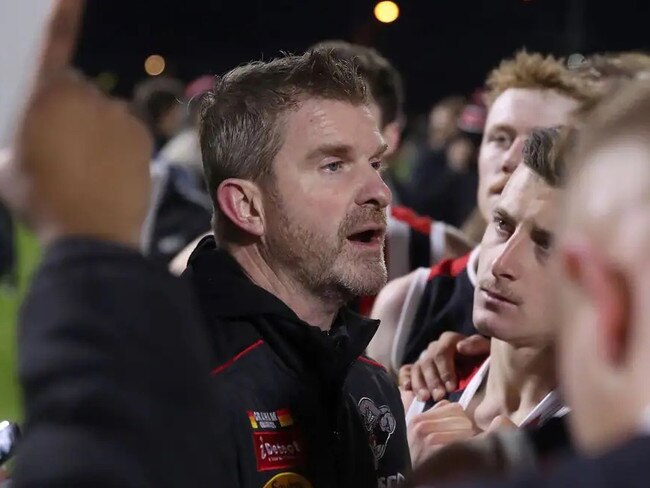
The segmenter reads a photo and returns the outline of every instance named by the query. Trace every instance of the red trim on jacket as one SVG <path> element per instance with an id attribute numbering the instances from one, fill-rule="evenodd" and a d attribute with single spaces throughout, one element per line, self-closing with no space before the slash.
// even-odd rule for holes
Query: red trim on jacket
<path id="1" fill-rule="evenodd" d="M 368 296 L 363 296 L 359 298 L 358 303 L 358 310 L 360 314 L 369 317 L 377 297 L 377 295 L 370 295 Z"/>
<path id="2" fill-rule="evenodd" d="M 230 366 L 235 362 L 245 355 L 258 347 L 265 342 L 261 339 L 260 339 L 246 348 L 242 351 L 229 360 L 223 364 L 213 369 L 210 374 L 215 375 L 220 373 Z"/>
<path id="3" fill-rule="evenodd" d="M 382 364 L 364 356 L 360 356 L 359 355 L 358 360 L 376 367 L 378 367 L 384 370 L 386 370 L 386 369 Z"/>

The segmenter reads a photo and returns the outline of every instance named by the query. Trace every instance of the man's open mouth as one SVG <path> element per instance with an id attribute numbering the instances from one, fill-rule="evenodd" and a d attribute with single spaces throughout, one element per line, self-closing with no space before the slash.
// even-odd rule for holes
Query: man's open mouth
<path id="1" fill-rule="evenodd" d="M 385 227 L 378 227 L 367 228 L 351 234 L 346 238 L 351 242 L 362 244 L 375 244 L 379 243 L 383 240 L 385 232 Z"/>

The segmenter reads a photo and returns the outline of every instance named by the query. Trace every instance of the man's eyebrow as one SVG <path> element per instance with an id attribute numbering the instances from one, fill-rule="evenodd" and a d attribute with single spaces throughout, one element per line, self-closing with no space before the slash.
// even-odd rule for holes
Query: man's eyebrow
<path id="1" fill-rule="evenodd" d="M 515 225 L 517 221 L 509 212 L 502 207 L 498 206 L 497 206 L 493 212 L 494 216 L 503 220 L 507 223 L 513 225 Z"/>
<path id="2" fill-rule="evenodd" d="M 309 153 L 307 157 L 309 159 L 311 159 L 322 156 L 333 156 L 342 157 L 347 156 L 353 152 L 352 146 L 342 143 L 337 143 L 327 144 L 327 143 L 319 146 Z"/>
<path id="3" fill-rule="evenodd" d="M 381 156 L 387 151 L 389 146 L 386 142 L 384 142 L 380 144 L 378 148 L 375 152 L 371 157 L 372 160 L 372 158 L 376 158 Z"/>
<path id="4" fill-rule="evenodd" d="M 489 128 L 490 129 L 486 132 L 491 133 L 501 131 L 508 133 L 510 135 L 515 135 L 517 132 L 513 126 L 509 124 L 501 123 L 499 123 Z"/>
<path id="5" fill-rule="evenodd" d="M 348 156 L 354 152 L 352 145 L 341 143 L 334 143 L 332 144 L 322 144 L 308 154 L 307 158 L 311 159 L 322 156 L 331 156 L 344 157 Z M 371 157 L 371 159 L 380 156 L 388 150 L 388 143 L 382 142 Z"/>
<path id="6" fill-rule="evenodd" d="M 534 242 L 539 243 L 543 243 L 546 245 L 552 244 L 554 236 L 553 232 L 538 225 L 534 225 L 531 234 L 531 238 Z"/>

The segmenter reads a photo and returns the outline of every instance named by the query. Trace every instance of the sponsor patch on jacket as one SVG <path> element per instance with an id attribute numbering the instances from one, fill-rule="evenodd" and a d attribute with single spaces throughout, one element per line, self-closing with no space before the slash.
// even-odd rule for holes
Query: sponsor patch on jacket
<path id="1" fill-rule="evenodd" d="M 401 488 L 405 486 L 405 478 L 400 472 L 395 475 L 384 477 L 379 477 L 378 482 L 377 488 Z"/>
<path id="2" fill-rule="evenodd" d="M 358 406 L 359 411 L 362 416 L 364 424 L 369 436 L 370 445 L 374 454 L 376 467 L 385 453 L 389 439 L 395 431 L 397 423 L 388 406 L 384 405 L 378 407 L 371 398 L 364 397 L 359 401 Z"/>
<path id="3" fill-rule="evenodd" d="M 281 473 L 275 476 L 266 483 L 263 488 L 312 488 L 312 484 L 304 477 L 298 474 L 290 472 L 284 472 L 286 473 Z"/>
<path id="4" fill-rule="evenodd" d="M 269 429 L 274 430 L 292 426 L 294 422 L 289 409 L 280 409 L 272 412 L 256 411 L 248 411 L 247 413 L 251 426 L 254 430 L 259 429 Z"/>
<path id="5" fill-rule="evenodd" d="M 303 442 L 299 431 L 295 425 L 291 413 L 287 408 L 274 411 L 248 411 L 247 415 L 253 431 L 253 439 L 258 471 L 266 471 L 291 468 L 302 464 L 304 460 Z"/>

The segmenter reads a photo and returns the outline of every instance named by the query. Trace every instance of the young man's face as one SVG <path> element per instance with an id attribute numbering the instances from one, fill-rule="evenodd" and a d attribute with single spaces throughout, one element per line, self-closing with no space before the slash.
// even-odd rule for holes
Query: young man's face
<path id="1" fill-rule="evenodd" d="M 508 180 L 521 161 L 524 142 L 533 129 L 552 127 L 569 124 L 571 113 L 578 107 L 578 102 L 553 90 L 511 88 L 502 93 L 489 108 L 484 135 L 479 152 L 479 179 L 478 202 L 479 208 L 486 221 L 490 220 L 493 207 L 498 200 Z"/>
<path id="2" fill-rule="evenodd" d="M 481 244 L 478 272 L 478 284 L 475 290 L 473 323 L 481 333 L 520 346 L 538 346 L 549 342 L 553 332 L 552 324 L 548 317 L 548 291 L 551 284 L 550 274 L 547 266 L 560 190 L 553 188 L 526 166 L 521 165 L 511 177 L 493 211 Z"/>
<path id="3" fill-rule="evenodd" d="M 391 193 L 380 176 L 381 160 L 386 147 L 375 118 L 367 106 L 356 106 L 345 102 L 312 98 L 300 103 L 299 108 L 286 114 L 284 142 L 273 163 L 274 179 L 265 195 L 264 209 L 266 250 L 271 258 L 317 294 L 338 294 L 345 297 L 376 293 L 386 282 L 387 274 L 384 259 L 384 240 L 386 224 L 386 208 L 391 200 Z"/>

